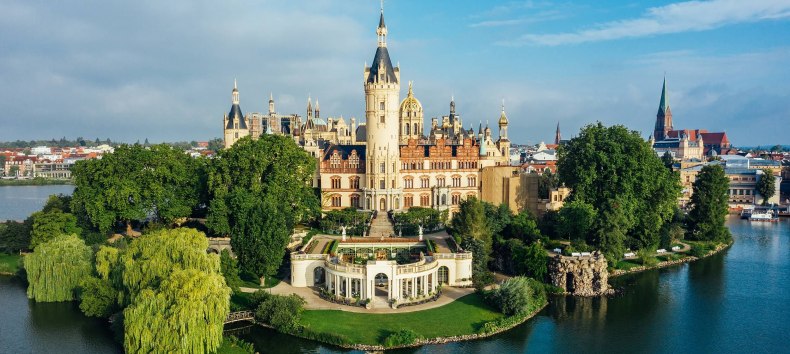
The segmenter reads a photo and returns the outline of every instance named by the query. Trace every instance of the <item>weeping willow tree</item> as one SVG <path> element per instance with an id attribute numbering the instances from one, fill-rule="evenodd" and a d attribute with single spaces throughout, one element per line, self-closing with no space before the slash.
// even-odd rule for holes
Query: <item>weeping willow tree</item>
<path id="1" fill-rule="evenodd" d="M 231 290 L 227 286 L 220 270 L 220 258 L 214 254 L 207 254 L 208 242 L 204 234 L 193 229 L 174 229 L 147 234 L 132 242 L 127 249 L 117 255 L 108 250 L 97 256 L 96 272 L 102 277 L 109 279 L 125 294 L 119 300 L 120 305 L 128 305 L 124 311 L 124 347 L 128 353 L 166 352 L 171 353 L 202 353 L 213 352 L 221 345 L 223 324 L 228 313 Z M 115 275 L 115 269 L 120 269 L 120 276 Z"/>
<path id="2" fill-rule="evenodd" d="M 49 241 L 38 245 L 34 252 L 23 258 L 29 285 L 27 292 L 28 297 L 39 302 L 47 302 L 70 301 L 75 299 L 75 290 L 83 279 L 91 274 L 91 260 L 92 250 L 78 236 L 73 235 L 60 235 Z"/>
<path id="3" fill-rule="evenodd" d="M 121 286 L 125 291 L 126 296 L 122 299 L 122 303 L 126 304 L 134 302 L 137 295 L 145 288 L 155 289 L 176 270 L 192 269 L 211 274 L 221 274 L 219 257 L 214 254 L 207 254 L 208 242 L 204 234 L 194 229 L 187 228 L 164 230 L 144 235 L 130 244 L 128 248 L 120 255 L 119 265 L 122 270 Z M 110 254 L 108 257 L 108 264 L 112 263 Z M 101 272 L 107 272 L 107 269 L 102 266 Z"/>
<path id="4" fill-rule="evenodd" d="M 223 323 L 229 312 L 230 289 L 226 286 L 222 275 L 194 270 L 177 270 L 168 278 L 163 281 L 158 290 L 144 289 L 137 296 L 135 302 L 124 310 L 125 325 L 124 347 L 127 353 L 149 353 L 153 352 L 172 353 L 212 353 L 222 344 Z"/>

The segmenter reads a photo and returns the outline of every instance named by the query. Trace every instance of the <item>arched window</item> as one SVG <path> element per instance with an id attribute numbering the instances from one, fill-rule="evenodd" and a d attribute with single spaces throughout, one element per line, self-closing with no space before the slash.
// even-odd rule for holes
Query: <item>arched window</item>
<path id="1" fill-rule="evenodd" d="M 331 188 L 334 189 L 340 189 L 341 187 L 341 178 L 338 176 L 335 176 L 331 177 Z"/>
<path id="2" fill-rule="evenodd" d="M 334 207 L 340 207 L 341 205 L 341 196 L 336 194 L 331 197 L 331 206 Z"/>
<path id="3" fill-rule="evenodd" d="M 353 177 L 349 177 L 349 184 L 351 189 L 358 189 L 360 188 L 359 183 L 360 178 L 356 176 L 351 176 Z"/>
<path id="4" fill-rule="evenodd" d="M 354 194 L 350 196 L 351 206 L 355 208 L 360 208 L 360 196 L 356 194 Z"/>

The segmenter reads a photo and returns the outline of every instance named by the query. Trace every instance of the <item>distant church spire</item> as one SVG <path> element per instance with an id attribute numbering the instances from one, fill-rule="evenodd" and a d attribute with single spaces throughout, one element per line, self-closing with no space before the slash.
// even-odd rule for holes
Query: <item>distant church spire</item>
<path id="1" fill-rule="evenodd" d="M 668 100 L 668 96 L 666 90 L 666 77 L 664 77 L 661 96 L 658 110 L 653 137 L 658 141 L 666 139 L 668 132 L 673 130 L 672 115 Z"/>
<path id="2" fill-rule="evenodd" d="M 558 121 L 555 134 L 555 139 L 554 143 L 555 145 L 559 145 L 561 141 L 561 138 L 560 125 Z"/>

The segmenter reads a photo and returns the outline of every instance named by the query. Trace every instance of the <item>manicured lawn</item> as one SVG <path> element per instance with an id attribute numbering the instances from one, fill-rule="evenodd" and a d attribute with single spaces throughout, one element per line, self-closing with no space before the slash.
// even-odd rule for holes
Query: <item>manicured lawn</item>
<path id="1" fill-rule="evenodd" d="M 20 269 L 21 265 L 21 256 L 16 254 L 6 254 L 0 253 L 0 273 L 16 273 Z"/>
<path id="2" fill-rule="evenodd" d="M 388 335 L 401 329 L 411 329 L 424 338 L 429 338 L 469 334 L 475 333 L 486 322 L 503 317 L 497 310 L 485 303 L 481 295 L 473 293 L 444 306 L 438 308 L 416 312 L 392 314 L 370 314 L 354 313 L 335 310 L 310 310 L 303 313 L 301 323 L 314 331 L 344 335 L 351 343 L 370 344 L 380 344 Z"/>
<path id="3" fill-rule="evenodd" d="M 241 287 L 251 288 L 258 289 L 266 288 L 270 288 L 275 286 L 281 282 L 279 275 L 277 276 L 270 276 L 265 278 L 263 287 L 260 286 L 260 280 L 255 276 L 249 273 L 241 272 L 240 277 L 242 281 Z"/>

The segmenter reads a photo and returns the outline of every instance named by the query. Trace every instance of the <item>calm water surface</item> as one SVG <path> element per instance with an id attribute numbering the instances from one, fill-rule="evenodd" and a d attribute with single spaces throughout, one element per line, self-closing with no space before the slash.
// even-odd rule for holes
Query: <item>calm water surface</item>
<path id="1" fill-rule="evenodd" d="M 33 213 L 41 209 L 50 195 L 55 194 L 65 194 L 69 195 L 73 192 L 74 186 L 70 185 L 47 185 L 43 186 L 0 186 L 0 221 L 5 220 L 24 220 Z"/>
<path id="2" fill-rule="evenodd" d="M 568 353 L 572 352 L 707 353 L 767 353 L 788 352 L 790 305 L 790 220 L 769 224 L 759 224 L 732 218 L 727 221 L 736 241 L 732 248 L 718 255 L 694 263 L 617 278 L 611 282 L 624 290 L 623 294 L 609 299 L 556 298 L 536 317 L 508 332 L 484 340 L 429 346 L 397 352 L 402 353 L 514 353 L 537 352 Z M 26 298 L 24 283 L 8 277 L 0 277 L 0 353 L 114 353 L 122 350 L 114 341 L 105 321 L 83 317 L 74 303 L 36 304 Z M 70 192 L 70 186 L 46 186 L 42 187 L 0 187 L 0 218 L 22 219 L 42 206 L 48 194 Z M 347 351 L 284 335 L 258 327 L 250 327 L 237 335 L 255 344 L 260 353 L 338 353 Z M 36 197 L 39 203 L 28 207 L 27 213 L 20 215 L 16 204 L 8 205 L 7 200 L 31 200 Z M 2 188 L 53 188 L 49 192 L 35 190 L 26 196 L 20 192 Z"/>

